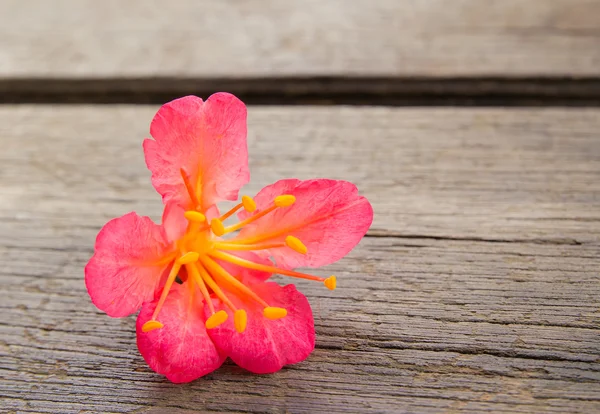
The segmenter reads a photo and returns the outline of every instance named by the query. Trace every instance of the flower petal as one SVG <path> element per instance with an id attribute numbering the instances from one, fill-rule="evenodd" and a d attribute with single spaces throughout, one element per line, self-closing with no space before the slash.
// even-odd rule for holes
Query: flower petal
<path id="1" fill-rule="evenodd" d="M 142 327 L 151 317 L 159 299 L 143 305 L 136 322 L 137 344 L 140 352 L 152 370 L 167 377 L 171 381 L 175 383 L 182 383 L 194 380 L 211 372 L 220 367 L 226 358 L 225 354 L 220 353 L 208 335 L 205 326 L 205 319 L 203 313 L 204 306 L 201 295 L 197 291 L 194 295 L 190 294 L 188 283 L 181 285 L 173 285 L 157 318 L 165 326 L 148 332 L 143 332 Z"/>
<path id="2" fill-rule="evenodd" d="M 287 316 L 277 320 L 271 320 L 264 317 L 260 305 L 245 304 L 235 297 L 231 298 L 235 304 L 246 310 L 248 316 L 246 330 L 242 333 L 238 333 L 233 325 L 234 318 L 232 312 L 220 304 L 216 304 L 217 308 L 225 309 L 229 315 L 228 321 L 216 328 L 208 330 L 209 335 L 217 346 L 221 349 L 239 366 L 255 373 L 270 373 L 278 371 L 285 365 L 299 362 L 307 358 L 315 347 L 315 335 L 313 318 L 311 309 L 306 297 L 296 290 L 295 285 L 280 286 L 275 283 L 268 282 L 250 286 L 254 291 L 272 306 L 281 307 L 287 309 Z M 208 307 L 204 307 L 206 315 L 210 314 Z"/>
<path id="3" fill-rule="evenodd" d="M 137 311 L 144 301 L 151 301 L 164 279 L 163 274 L 170 265 L 168 257 L 172 250 L 172 246 L 167 239 L 162 227 L 154 223 L 147 217 L 141 217 L 133 212 L 108 222 L 101 230 L 96 238 L 95 252 L 85 268 L 85 283 L 93 303 L 101 310 L 113 317 L 121 317 L 129 315 Z"/>
<path id="4" fill-rule="evenodd" d="M 280 267 L 293 268 L 305 266 L 318 267 L 332 263 L 342 258 L 360 241 L 372 223 L 373 217 L 373 210 L 367 199 L 359 195 L 355 185 L 346 181 L 318 179 L 304 181 L 290 179 L 279 181 L 262 189 L 254 199 L 257 206 L 255 214 L 272 205 L 274 198 L 279 195 L 290 194 L 296 196 L 296 202 L 290 207 L 280 208 L 243 228 L 236 240 L 258 239 L 262 242 L 283 242 L 288 235 L 297 237 L 307 248 L 308 252 L 304 255 L 287 247 L 270 249 L 268 252 Z M 248 218 L 251 214 L 244 211 L 239 214 L 240 219 Z"/>
<path id="5" fill-rule="evenodd" d="M 150 131 L 154 140 L 148 139 L 144 141 L 145 162 L 152 173 L 152 182 L 157 191 L 161 194 L 165 203 L 173 201 L 187 210 L 196 208 L 203 212 L 220 200 L 237 200 L 239 190 L 249 179 L 247 144 L 246 107 L 239 99 L 229 93 L 215 93 L 205 102 L 194 96 L 187 96 L 170 102 L 162 106 L 152 121 Z M 185 170 L 199 206 L 192 202 L 181 175 L 181 169 Z"/>
<path id="6" fill-rule="evenodd" d="M 168 203 L 164 209 L 162 219 L 162 226 L 169 241 L 178 241 L 185 233 L 188 222 L 184 215 L 185 211 L 178 205 L 174 203 Z"/>

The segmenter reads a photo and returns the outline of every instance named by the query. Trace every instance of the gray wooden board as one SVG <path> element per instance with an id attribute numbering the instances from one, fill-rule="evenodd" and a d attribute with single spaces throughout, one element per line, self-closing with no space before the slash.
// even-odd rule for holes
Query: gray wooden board
<path id="1" fill-rule="evenodd" d="M 167 3 L 157 0 L 55 0 L 3 0 L 0 4 L 0 76 L 12 78 L 40 77 L 44 78 L 187 77 L 191 78 L 338 75 L 377 76 L 427 76 L 444 77 L 467 76 L 599 76 L 600 70 L 600 0 L 412 0 L 307 0 L 303 1 L 253 0 L 236 1 L 176 0 Z"/>
<path id="2" fill-rule="evenodd" d="M 600 232 L 600 110 L 528 109 L 256 108 L 249 108 L 249 143 L 253 181 L 244 192 L 250 194 L 277 178 L 322 176 L 351 179 L 372 202 L 377 216 L 367 238 L 344 260 L 316 272 L 338 275 L 339 287 L 333 293 L 304 280 L 298 284 L 314 306 L 318 347 L 308 360 L 268 376 L 251 375 L 229 363 L 209 376 L 186 385 L 173 385 L 148 369 L 135 346 L 134 318 L 110 319 L 93 307 L 83 285 L 83 267 L 91 254 L 94 236 L 107 219 L 133 210 L 157 218 L 162 207 L 144 166 L 141 145 L 156 107 L 114 106 L 22 106 L 0 108 L 0 405 L 4 411 L 41 412 L 141 412 L 151 409 L 245 412 L 592 412 L 600 410 Z"/>

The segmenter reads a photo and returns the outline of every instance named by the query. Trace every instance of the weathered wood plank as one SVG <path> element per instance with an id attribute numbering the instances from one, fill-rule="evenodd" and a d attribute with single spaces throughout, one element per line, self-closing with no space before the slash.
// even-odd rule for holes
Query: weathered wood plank
<path id="1" fill-rule="evenodd" d="M 534 243 L 574 244 L 600 241 L 600 234 L 589 230 L 598 227 L 600 219 L 600 141 L 597 136 L 600 125 L 600 110 L 545 109 L 541 110 L 344 108 L 251 108 L 249 121 L 252 182 L 245 191 L 250 194 L 283 177 L 311 178 L 319 175 L 351 180 L 367 193 L 377 210 L 371 234 L 528 241 Z M 148 125 L 158 107 L 53 107 L 22 106 L 0 108 L 2 145 L 0 178 L 3 188 L 0 217 L 14 215 L 16 206 L 30 206 L 32 194 L 49 194 L 48 182 L 52 182 L 54 193 L 36 201 L 40 208 L 24 210 L 22 218 L 51 219 L 54 227 L 64 233 L 65 240 L 79 237 L 72 230 L 72 224 L 97 226 L 96 217 L 108 219 L 133 208 L 144 214 L 157 216 L 156 196 L 150 187 L 141 149 L 141 140 L 148 135 Z M 24 242 L 45 244 L 44 240 Z"/>
<path id="2" fill-rule="evenodd" d="M 135 349 L 134 319 L 109 319 L 92 306 L 84 289 L 82 269 L 91 254 L 94 235 L 107 219 L 134 209 L 157 218 L 161 207 L 144 166 L 140 147 L 155 107 L 0 107 L 0 386 L 1 409 L 28 412 L 132 411 L 158 407 L 189 410 L 284 412 L 594 412 L 600 410 L 600 245 L 599 240 L 600 110 L 410 109 L 368 108 L 249 108 L 250 146 L 253 181 L 248 193 L 283 176 L 329 176 L 354 180 L 373 203 L 377 215 L 371 233 L 349 257 L 319 272 L 338 274 L 341 288 L 331 293 L 309 283 L 298 283 L 314 305 L 318 338 L 317 351 L 306 361 L 269 376 L 251 376 L 230 363 L 204 379 L 178 387 L 151 373 Z"/>
<path id="3" fill-rule="evenodd" d="M 282 2 L 274 0 L 231 1 L 188 0 L 172 1 L 167 5 L 160 1 L 134 0 L 127 1 L 61 0 L 48 3 L 42 0 L 5 0 L 0 3 L 0 76 L 22 78 L 86 77 L 99 78 L 128 77 L 246 77 L 338 75 L 379 76 L 422 76 L 445 77 L 470 76 L 598 76 L 600 72 L 600 1 L 596 0 L 456 0 L 450 5 L 446 0 L 418 0 L 407 2 L 392 0 L 314 0 L 298 2 Z"/>

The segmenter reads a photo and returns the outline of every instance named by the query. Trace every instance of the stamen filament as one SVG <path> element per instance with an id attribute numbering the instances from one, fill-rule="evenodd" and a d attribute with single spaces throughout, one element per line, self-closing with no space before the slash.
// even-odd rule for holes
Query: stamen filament
<path id="1" fill-rule="evenodd" d="M 248 218 L 233 225 L 228 226 L 224 228 L 224 232 L 223 234 L 232 232 L 242 228 L 248 224 L 253 222 L 275 210 L 279 207 L 274 205 Z"/>
<path id="2" fill-rule="evenodd" d="M 208 257 L 203 257 L 201 260 L 202 264 L 208 268 L 215 276 L 218 276 L 231 285 L 240 291 L 253 299 L 264 307 L 269 307 L 269 305 L 253 291 L 245 285 L 230 274 L 215 261 Z"/>
<path id="3" fill-rule="evenodd" d="M 195 262 L 197 261 L 200 255 L 196 252 L 188 252 L 184 254 L 184 255 L 177 259 L 177 261 L 180 265 L 184 265 Z"/>
<path id="4" fill-rule="evenodd" d="M 256 210 L 256 205 L 254 201 L 251 197 L 244 195 L 241 202 L 236 205 L 227 212 L 217 219 L 223 222 L 230 217 L 242 207 L 248 212 L 252 212 Z"/>
<path id="5" fill-rule="evenodd" d="M 210 275 L 201 263 L 196 263 L 195 265 L 199 271 L 202 278 L 206 283 L 213 291 L 218 298 L 228 307 L 235 312 L 237 309 L 235 305 L 231 302 L 220 288 L 216 283 L 211 277 Z"/>
<path id="6" fill-rule="evenodd" d="M 241 208 L 243 207 L 243 203 L 240 203 L 236 205 L 231 209 L 220 217 L 219 218 L 220 221 L 224 221 L 228 218 L 230 217 L 237 211 Z"/>
<path id="7" fill-rule="evenodd" d="M 287 245 L 284 243 L 254 244 L 255 245 L 240 244 L 233 242 L 215 242 L 213 245 L 215 248 L 224 250 L 245 251 L 262 250 L 274 248 L 284 247 Z"/>
<path id="8" fill-rule="evenodd" d="M 180 173 L 189 196 L 195 209 L 201 209 L 201 205 L 197 197 L 187 174 L 183 168 L 180 168 Z"/>
<path id="9" fill-rule="evenodd" d="M 161 296 L 152 316 L 152 319 L 155 320 L 161 309 L 166 299 L 172 285 L 179 272 L 181 265 L 177 260 L 173 266 L 163 289 Z"/>
<path id="10" fill-rule="evenodd" d="M 197 284 L 203 296 L 205 301 L 208 305 L 211 312 L 211 314 L 215 314 L 214 306 L 211 299 L 205 283 L 201 277 L 197 268 L 195 264 L 191 263 L 186 265 L 186 269 L 188 273 Z"/>
<path id="11" fill-rule="evenodd" d="M 194 306 L 194 298 L 196 293 L 195 288 L 195 284 L 193 280 L 194 279 L 188 279 L 188 282 L 186 283 L 188 287 L 189 292 L 188 305 L 187 311 L 189 314 L 192 310 Z"/>
<path id="12" fill-rule="evenodd" d="M 243 267 L 271 273 L 275 273 L 287 276 L 311 280 L 315 281 L 324 282 L 324 278 L 316 276 L 293 271 L 279 268 L 272 266 L 264 265 L 252 262 L 221 251 L 214 250 L 209 253 L 212 257 L 220 259 Z"/>

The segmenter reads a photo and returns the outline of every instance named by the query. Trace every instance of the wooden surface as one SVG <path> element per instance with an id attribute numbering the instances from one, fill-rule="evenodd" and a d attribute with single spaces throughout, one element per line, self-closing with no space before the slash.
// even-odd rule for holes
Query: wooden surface
<path id="1" fill-rule="evenodd" d="M 104 0 L 0 0 L 0 104 L 0 127 L 0 412 L 66 413 L 115 412 L 184 414 L 194 412 L 357 413 L 594 413 L 600 409 L 600 0 L 315 0 L 299 1 L 255 0 Z M 252 183 L 243 191 L 249 195 L 281 177 L 330 177 L 354 181 L 375 207 L 375 221 L 367 236 L 347 258 L 318 272 L 338 275 L 339 287 L 334 293 L 303 281 L 297 284 L 313 304 L 318 346 L 308 360 L 271 375 L 251 375 L 229 362 L 209 376 L 189 384 L 173 385 L 147 368 L 135 345 L 134 318 L 110 319 L 91 304 L 83 283 L 83 268 L 92 253 L 94 238 L 105 221 L 133 210 L 158 219 L 162 207 L 144 164 L 141 145 L 158 105 L 86 105 L 95 102 L 157 103 L 190 93 L 206 96 L 217 90 L 232 91 L 256 104 L 344 104 L 376 106 L 249 107 L 249 140 Z M 458 105 L 472 108 L 384 108 L 376 105 Z M 558 105 L 554 108 L 481 108 L 476 105 Z M 37 102 L 52 105 L 11 105 Z"/>
<path id="2" fill-rule="evenodd" d="M 519 412 L 600 412 L 600 109 L 355 108 L 333 107 L 250 107 L 249 120 L 252 183 L 245 192 L 250 193 L 279 178 L 323 176 L 353 180 L 374 205 L 376 221 L 362 243 L 345 259 L 319 272 L 338 274 L 339 288 L 333 293 L 309 283 L 298 283 L 314 307 L 318 349 L 304 362 L 271 375 L 252 376 L 230 363 L 205 378 L 186 385 L 173 385 L 148 369 L 135 346 L 134 318 L 110 319 L 93 307 L 85 291 L 82 268 L 90 257 L 96 232 L 108 219 L 132 210 L 157 218 L 162 205 L 150 185 L 140 146 L 156 106 L 0 106 L 0 405 L 3 411 L 68 413 L 91 412 L 372 412 Z"/>
<path id="3" fill-rule="evenodd" d="M 449 77 L 496 76 L 501 77 L 600 76 L 600 0 L 410 0 L 326 0 L 284 1 L 272 0 L 216 1 L 206 0 L 174 0 L 167 3 L 157 0 L 57 0 L 50 3 L 45 0 L 1 0 L 0 5 L 0 76 L 11 79 L 34 78 L 130 78 L 149 77 L 188 78 L 237 78 L 283 76 L 354 76 Z"/>

